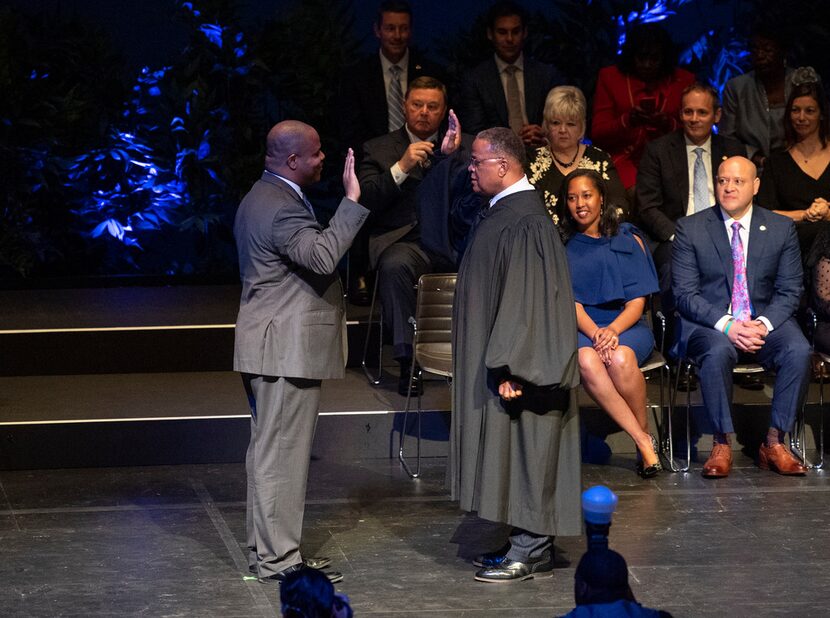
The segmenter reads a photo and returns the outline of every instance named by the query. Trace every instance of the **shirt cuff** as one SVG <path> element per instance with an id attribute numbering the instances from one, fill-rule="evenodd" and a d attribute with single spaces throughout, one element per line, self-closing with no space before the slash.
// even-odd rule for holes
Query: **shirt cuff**
<path id="1" fill-rule="evenodd" d="M 733 316 L 726 314 L 715 323 L 714 328 L 722 333 L 726 324 Z"/>
<path id="2" fill-rule="evenodd" d="M 403 172 L 397 161 L 390 169 L 395 184 L 399 186 L 408 178 L 409 174 L 405 172 Z"/>
<path id="3" fill-rule="evenodd" d="M 764 316 L 759 316 L 755 318 L 764 324 L 769 332 L 773 331 L 773 327 L 770 321 Z"/>

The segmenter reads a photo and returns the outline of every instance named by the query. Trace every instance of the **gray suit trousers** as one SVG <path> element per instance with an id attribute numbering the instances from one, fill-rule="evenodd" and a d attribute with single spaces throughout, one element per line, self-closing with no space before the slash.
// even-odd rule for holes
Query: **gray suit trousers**
<path id="1" fill-rule="evenodd" d="M 246 458 L 247 484 L 246 523 L 250 566 L 256 565 L 259 578 L 270 576 L 302 561 L 299 548 L 301 539 L 309 464 L 320 396 L 320 380 L 263 376 L 241 374 L 251 406 L 251 436 Z"/>

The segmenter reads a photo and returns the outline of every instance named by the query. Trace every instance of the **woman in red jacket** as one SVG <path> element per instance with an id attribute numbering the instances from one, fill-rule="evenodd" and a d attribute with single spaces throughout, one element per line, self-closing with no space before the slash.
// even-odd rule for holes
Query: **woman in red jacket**
<path id="1" fill-rule="evenodd" d="M 657 24 L 637 24 L 627 34 L 618 63 L 600 70 L 594 97 L 591 136 L 597 146 L 610 153 L 625 188 L 630 189 L 635 185 L 638 163 L 647 142 L 678 128 L 682 91 L 696 80 L 693 74 L 676 66 L 676 52 L 667 32 Z"/>

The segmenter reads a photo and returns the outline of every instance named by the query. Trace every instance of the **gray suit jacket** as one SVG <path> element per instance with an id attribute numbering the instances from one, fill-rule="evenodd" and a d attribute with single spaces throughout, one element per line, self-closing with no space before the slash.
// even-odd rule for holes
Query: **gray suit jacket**
<path id="1" fill-rule="evenodd" d="M 767 157 L 772 151 L 783 148 L 784 134 L 782 120 L 785 109 L 779 108 L 770 112 L 763 86 L 756 80 L 754 70 L 731 79 L 727 82 L 723 91 L 722 118 L 719 127 L 721 135 L 736 138 L 746 145 L 751 157 L 759 152 Z M 789 99 L 792 86 L 793 69 L 787 68 L 785 74 L 785 101 Z"/>
<path id="2" fill-rule="evenodd" d="M 368 215 L 367 209 L 344 197 L 327 228 L 323 229 L 293 189 L 278 178 L 264 173 L 243 199 L 236 214 L 234 226 L 242 284 L 242 292 L 235 332 L 234 371 L 260 375 L 320 379 L 343 378 L 346 359 L 345 316 L 342 287 L 335 268 Z"/>
<path id="3" fill-rule="evenodd" d="M 688 158 L 683 131 L 675 131 L 648 143 L 638 169 L 636 189 L 638 215 L 643 228 L 654 239 L 661 242 L 667 241 L 675 232 L 675 222 L 686 214 L 690 191 Z M 733 156 L 746 156 L 746 149 L 739 141 L 713 133 L 711 144 L 711 163 L 713 180 L 723 159 Z"/>

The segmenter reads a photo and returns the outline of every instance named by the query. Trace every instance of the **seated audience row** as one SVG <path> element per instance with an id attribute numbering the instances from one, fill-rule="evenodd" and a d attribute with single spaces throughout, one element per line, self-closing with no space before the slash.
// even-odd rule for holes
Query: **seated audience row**
<path id="1" fill-rule="evenodd" d="M 735 320 L 733 297 L 721 308 L 719 295 L 702 315 L 700 306 L 675 306 L 675 299 L 686 299 L 677 282 L 688 283 L 689 268 L 704 268 L 704 263 L 685 264 L 686 271 L 672 275 L 672 264 L 678 265 L 677 225 L 687 217 L 696 223 L 716 215 L 723 222 L 750 214 L 753 202 L 795 220 L 805 258 L 830 212 L 824 174 L 830 161 L 824 98 L 815 73 L 788 70 L 766 47 L 763 32 L 753 36 L 753 76 L 731 82 L 727 92 L 730 113 L 721 109 L 717 92 L 677 66 L 671 43 L 658 26 L 644 26 L 630 31 L 618 65 L 601 71 L 594 100 L 592 137 L 609 152 L 583 142 L 587 114 L 585 96 L 573 86 L 556 86 L 558 73 L 521 55 L 527 32 L 525 12 L 509 1 L 493 7 L 487 31 L 496 54 L 465 77 L 460 118 L 472 132 L 492 126 L 509 126 L 532 152 L 527 177 L 541 193 L 549 212 L 568 237 L 577 295 L 582 367 L 586 390 L 634 438 L 641 459 L 640 474 L 651 477 L 660 470 L 655 448 L 647 431 L 644 382 L 637 366 L 653 349 L 653 338 L 642 320 L 646 297 L 659 288 L 665 314 L 677 310 L 685 327 L 668 341 L 678 340 L 677 352 L 699 362 L 704 397 L 716 428 L 714 461 L 704 469 L 709 476 L 723 476 L 729 469 L 723 446 L 728 444 L 731 377 L 722 372 L 742 354 L 753 354 L 770 366 L 780 365 L 778 346 L 764 344 L 790 332 L 789 304 L 772 321 L 760 313 L 771 302 L 754 275 L 754 260 L 743 281 L 753 299 L 751 314 Z M 455 264 L 421 237 L 427 223 L 419 218 L 419 196 L 424 194 L 425 179 L 446 160 L 468 158 L 470 136 L 462 136 L 459 118 L 448 108 L 446 88 L 436 78 L 415 76 L 427 65 L 412 60 L 407 46 L 412 13 L 405 2 L 384 2 L 375 29 L 382 46 L 375 63 L 383 69 L 384 106 L 360 105 L 358 112 L 387 122 L 361 134 L 365 140 L 359 174 L 365 202 L 373 214 L 369 230 L 369 263 L 379 276 L 379 295 L 392 332 L 395 357 L 401 364 L 400 393 L 417 392 L 420 387 L 407 372 L 411 361 L 411 332 L 406 319 L 414 310 L 414 284 L 422 272 L 453 269 Z M 763 463 L 784 473 L 803 473 L 778 447 L 791 419 L 781 411 L 804 395 L 793 377 L 791 393 L 780 387 L 769 436 L 761 450 Z M 784 97 L 783 132 L 789 150 L 776 153 L 776 132 L 771 127 L 766 138 L 757 140 L 752 128 L 773 116 L 751 120 L 752 100 L 744 83 L 752 78 L 753 92 L 763 92 L 774 109 Z M 725 348 L 715 364 L 687 348 L 691 331 L 717 334 Z M 767 166 L 760 182 L 753 166 L 736 165 L 732 181 L 717 174 L 722 161 L 750 155 Z M 763 223 L 764 239 L 748 245 L 749 228 L 745 228 L 747 256 L 767 245 L 781 222 Z M 778 265 L 770 269 L 774 292 L 791 300 L 795 287 L 782 291 Z M 721 200 L 735 200 L 733 188 L 750 200 L 730 211 Z M 722 116 L 738 140 L 714 131 Z M 737 265 L 733 247 L 728 270 L 722 274 L 730 284 Z M 615 218 L 621 214 L 641 223 L 645 234 Z M 448 206 L 434 205 L 435 215 L 445 225 Z M 770 252 L 789 250 L 783 238 Z M 708 341 L 703 346 L 710 355 L 718 348 Z M 601 271 L 607 276 L 599 285 L 592 279 Z M 754 221 L 766 221 L 766 215 L 755 210 Z M 729 228 L 717 242 L 736 236 Z M 713 307 L 722 313 L 710 325 Z M 787 365 L 797 373 L 801 361 Z M 732 294 L 726 284 L 718 292 Z"/>

